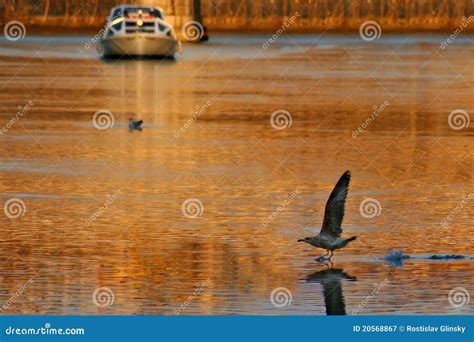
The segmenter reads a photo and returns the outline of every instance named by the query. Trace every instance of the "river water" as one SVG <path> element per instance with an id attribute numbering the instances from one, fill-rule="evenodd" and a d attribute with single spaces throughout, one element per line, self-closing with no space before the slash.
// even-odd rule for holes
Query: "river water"
<path id="1" fill-rule="evenodd" d="M 472 260 L 431 260 L 424 257 L 433 254 L 473 255 L 473 128 L 466 123 L 473 114 L 474 56 L 473 35 L 460 36 L 444 50 L 439 47 L 445 35 L 383 36 L 375 42 L 364 42 L 359 36 L 309 35 L 282 37 L 264 50 L 265 35 L 215 35 L 205 44 L 184 46 L 184 53 L 175 60 L 100 60 L 94 50 L 83 48 L 90 37 L 27 37 L 19 42 L 0 41 L 0 127 L 0 199 L 5 210 L 0 214 L 0 301 L 4 314 L 89 314 L 216 315 L 262 314 L 266 315 L 383 314 L 473 314 L 474 269 Z M 313 260 L 325 252 L 295 241 L 319 232 L 326 200 L 339 177 L 347 169 L 353 173 L 343 226 L 345 236 L 357 236 L 357 240 L 335 253 L 330 266 Z M 400 250 L 414 258 L 395 265 L 380 260 L 391 250 Z M 128 131 L 127 118 L 144 119 L 143 131 Z"/>

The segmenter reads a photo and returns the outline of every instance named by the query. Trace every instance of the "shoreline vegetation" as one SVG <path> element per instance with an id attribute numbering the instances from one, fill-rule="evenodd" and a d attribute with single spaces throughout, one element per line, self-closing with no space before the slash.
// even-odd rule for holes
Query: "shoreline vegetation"
<path id="1" fill-rule="evenodd" d="M 358 32 L 362 24 L 368 21 L 376 21 L 384 33 L 421 32 L 453 32 L 467 22 L 463 28 L 463 32 L 474 32 L 474 3 L 469 0 L 351 0 L 260 0 L 256 1 L 242 0 L 198 1 L 178 0 L 146 1 L 162 8 L 175 27 L 180 29 L 181 25 L 192 19 L 200 21 L 211 32 L 274 32 L 284 26 L 286 32 L 299 33 L 330 32 Z M 86 3 L 75 0 L 2 0 L 0 4 L 0 25 L 2 29 L 9 22 L 14 20 L 22 22 L 30 33 L 94 33 L 104 27 L 111 8 L 124 2 L 116 0 L 92 0 Z M 294 17 L 297 12 L 297 18 L 288 25 L 289 18 Z"/>
<path id="2" fill-rule="evenodd" d="M 463 33 L 474 33 L 473 16 L 472 17 L 438 23 L 434 22 L 427 24 L 423 23 L 417 24 L 407 24 L 402 21 L 392 23 L 381 21 L 376 18 L 367 18 L 364 20 L 356 20 L 343 24 L 333 24 L 326 27 L 322 25 L 307 26 L 303 24 L 285 28 L 287 33 L 295 33 L 304 34 L 328 32 L 329 33 L 358 33 L 361 25 L 365 22 L 371 20 L 376 21 L 380 26 L 384 34 L 389 33 L 450 33 L 462 27 L 465 21 L 469 21 L 469 25 L 463 27 Z M 102 30 L 106 23 L 106 17 L 94 18 L 84 18 L 73 21 L 61 18 L 55 18 L 44 22 L 33 17 L 23 18 L 15 18 L 6 18 L 0 25 L 0 29 L 3 30 L 6 23 L 14 20 L 22 22 L 29 33 L 40 34 L 58 34 L 71 35 L 92 34 Z M 243 26 L 237 25 L 233 23 L 226 25 L 222 23 L 214 23 L 210 20 L 203 19 L 203 24 L 209 32 L 220 33 L 271 33 L 276 31 L 285 25 L 283 21 L 268 22 L 260 24 L 255 24 Z"/>

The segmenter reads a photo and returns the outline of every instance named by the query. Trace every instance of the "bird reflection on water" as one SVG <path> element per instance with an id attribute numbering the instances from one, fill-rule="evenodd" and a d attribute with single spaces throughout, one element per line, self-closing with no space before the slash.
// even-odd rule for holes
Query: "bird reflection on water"
<path id="1" fill-rule="evenodd" d="M 332 262 L 328 269 L 316 272 L 307 276 L 306 281 L 312 283 L 319 283 L 322 285 L 327 315 L 346 315 L 345 303 L 341 280 L 357 281 L 356 277 L 351 276 L 342 269 L 332 268 Z"/>

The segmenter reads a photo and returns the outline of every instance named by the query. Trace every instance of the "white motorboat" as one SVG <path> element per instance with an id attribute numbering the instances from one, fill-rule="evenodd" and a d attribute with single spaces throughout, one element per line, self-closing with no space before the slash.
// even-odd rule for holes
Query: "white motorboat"
<path id="1" fill-rule="evenodd" d="M 150 6 L 132 5 L 123 5 L 113 8 L 107 22 L 106 29 L 102 37 L 98 46 L 99 52 L 105 57 L 138 56 L 153 56 L 168 57 L 172 58 L 177 51 L 180 45 L 173 28 L 169 23 L 165 22 L 162 9 Z"/>

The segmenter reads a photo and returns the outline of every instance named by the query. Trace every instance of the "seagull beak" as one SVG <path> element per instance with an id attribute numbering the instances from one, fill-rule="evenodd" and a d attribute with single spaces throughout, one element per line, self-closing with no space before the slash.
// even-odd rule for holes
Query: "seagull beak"
<path id="1" fill-rule="evenodd" d="M 298 242 L 304 242 L 304 240 L 303 239 L 299 239 L 299 240 L 296 241 Z"/>

